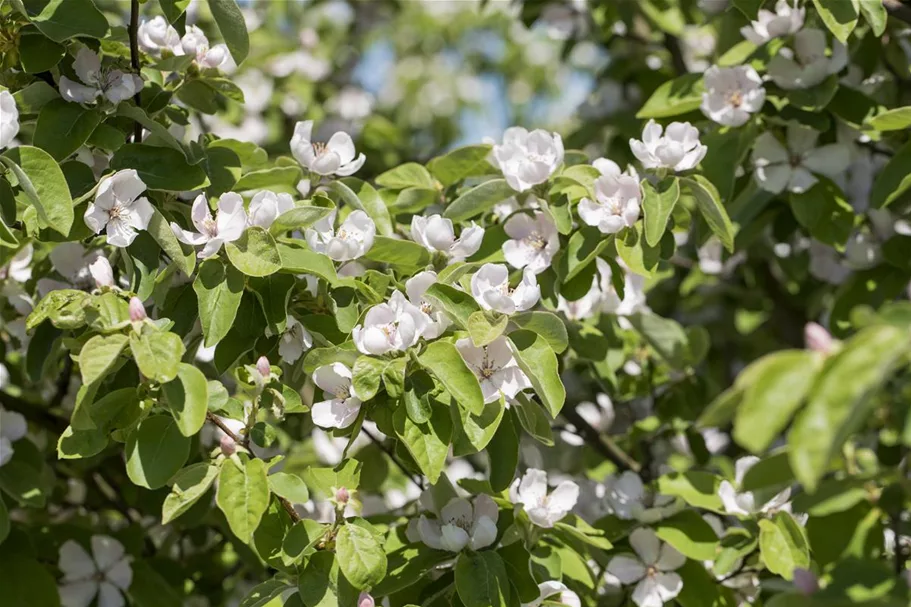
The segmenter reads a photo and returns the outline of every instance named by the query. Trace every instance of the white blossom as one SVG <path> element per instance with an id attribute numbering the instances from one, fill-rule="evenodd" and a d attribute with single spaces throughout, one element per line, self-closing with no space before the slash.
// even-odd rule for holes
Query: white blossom
<path id="1" fill-rule="evenodd" d="M 120 170 L 109 177 L 104 178 L 100 183 L 93 203 L 89 204 L 83 217 L 86 224 L 96 235 L 106 228 L 107 243 L 116 247 L 128 247 L 136 237 L 138 230 L 146 230 L 152 217 L 154 209 L 146 197 L 140 197 L 147 187 L 134 169 Z"/>
<path id="2" fill-rule="evenodd" d="M 653 523 L 663 519 L 681 510 L 681 503 L 673 497 L 659 494 L 646 487 L 642 480 L 635 472 L 627 471 L 620 475 L 608 478 L 605 482 L 605 499 L 612 512 L 619 518 L 623 520 L 636 520 L 646 523 Z"/>
<path id="3" fill-rule="evenodd" d="M 410 302 L 421 310 L 429 319 L 421 337 L 428 340 L 437 339 L 452 323 L 442 310 L 436 309 L 433 303 L 423 296 L 429 287 L 437 281 L 437 274 L 432 271 L 423 271 L 406 280 L 405 291 Z"/>
<path id="4" fill-rule="evenodd" d="M 834 143 L 815 148 L 819 133 L 812 129 L 793 123 L 787 127 L 787 148 L 770 132 L 764 132 L 758 138 L 753 149 L 752 160 L 755 170 L 754 177 L 761 188 L 776 194 L 786 190 L 797 193 L 804 192 L 812 187 L 818 180 L 812 173 L 818 173 L 830 177 L 836 176 L 847 168 L 850 162 L 850 148 L 845 144 Z"/>
<path id="5" fill-rule="evenodd" d="M 740 31 L 744 38 L 757 45 L 761 45 L 774 38 L 790 35 L 799 31 L 804 24 L 805 14 L 805 9 L 799 6 L 798 0 L 778 0 L 775 6 L 775 13 L 764 8 L 758 11 L 757 19 L 751 22 L 749 26 L 742 27 Z"/>
<path id="6" fill-rule="evenodd" d="M 312 377 L 315 384 L 324 391 L 325 400 L 315 403 L 311 409 L 311 415 L 314 423 L 323 428 L 347 428 L 356 420 L 361 408 L 361 401 L 355 394 L 352 384 L 352 374 L 350 369 L 343 364 L 337 362 L 317 368 L 313 373 Z"/>
<path id="7" fill-rule="evenodd" d="M 24 416 L 18 412 L 8 411 L 0 406 L 0 466 L 6 464 L 12 457 L 14 453 L 13 443 L 23 438 L 27 431 L 27 425 Z M 2 371 L 8 373 L 4 366 Z"/>
<path id="8" fill-rule="evenodd" d="M 126 591 L 132 583 L 133 572 L 130 564 L 131 558 L 125 554 L 124 545 L 109 536 L 96 535 L 91 538 L 91 555 L 79 544 L 73 540 L 68 540 L 61 546 L 59 556 L 59 567 L 64 575 L 59 590 L 62 607 L 88 607 L 97 594 L 97 607 L 124 607 L 125 601 L 122 592 Z"/>
<path id="9" fill-rule="evenodd" d="M 680 172 L 690 170 L 696 167 L 706 155 L 707 147 L 701 144 L 699 138 L 699 131 L 689 123 L 673 122 L 664 129 L 652 119 L 648 122 L 643 131 L 642 140 L 630 139 L 630 145 L 631 151 L 640 161 L 646 169 L 654 169 L 665 168 Z"/>
<path id="10" fill-rule="evenodd" d="M 248 226 L 258 226 L 268 230 L 280 215 L 294 208 L 294 201 L 290 194 L 284 193 L 277 193 L 263 190 L 254 195 L 249 205 L 247 216 Z"/>
<path id="11" fill-rule="evenodd" d="M 596 394 L 595 402 L 585 401 L 575 406 L 576 411 L 589 425 L 600 433 L 606 433 L 610 428 L 615 418 L 615 412 L 612 401 L 608 395 L 604 393 Z M 584 438 L 578 434 L 578 429 L 571 424 L 567 424 L 566 429 L 560 432 L 561 439 L 569 445 L 579 447 L 585 443 Z"/>
<path id="12" fill-rule="evenodd" d="M 502 397 L 506 399 L 507 403 L 516 397 L 519 392 L 532 387 L 531 383 L 525 373 L 520 369 L 507 340 L 504 336 L 500 336 L 486 346 L 478 347 L 473 344 L 469 338 L 459 339 L 456 343 L 456 347 L 469 368 L 473 371 L 479 382 L 485 403 L 495 402 Z"/>
<path id="13" fill-rule="evenodd" d="M 626 228 L 632 227 L 639 218 L 642 195 L 640 185 L 636 179 L 627 175 L 619 174 L 619 168 L 617 173 L 599 176 L 594 182 L 595 201 L 585 197 L 580 200 L 578 207 L 579 216 L 589 226 L 597 227 L 602 234 L 614 234 Z"/>
<path id="14" fill-rule="evenodd" d="M 424 544 L 433 549 L 458 553 L 467 547 L 473 550 L 479 550 L 491 545 L 495 541 L 497 533 L 498 507 L 491 497 L 485 494 L 480 494 L 471 502 L 462 498 L 453 498 L 440 510 L 438 518 L 430 518 L 422 514 L 410 536 L 415 534 Z M 427 502 L 422 495 L 422 502 Z"/>
<path id="15" fill-rule="evenodd" d="M 753 492 L 740 490 L 747 472 L 761 460 L 757 457 L 751 456 L 739 458 L 735 463 L 735 485 L 726 480 L 722 481 L 719 487 L 718 494 L 727 513 L 733 515 L 750 516 L 754 514 L 762 514 L 781 509 L 789 502 L 791 492 L 789 487 L 772 496 L 766 496 L 765 500 Z"/>
<path id="16" fill-rule="evenodd" d="M 102 67 L 100 55 L 85 47 L 79 49 L 73 64 L 73 69 L 81 82 L 74 81 L 65 76 L 61 76 L 59 80 L 59 87 L 61 95 L 67 101 L 85 104 L 94 104 L 102 96 L 115 105 L 127 99 L 134 97 L 143 87 L 143 79 L 137 74 L 124 73 L 120 70 Z"/>
<path id="17" fill-rule="evenodd" d="M 98 288 L 107 287 L 113 287 L 114 283 L 113 270 L 111 264 L 105 256 L 100 256 L 89 265 L 89 271 Z"/>
<path id="18" fill-rule="evenodd" d="M 223 44 L 219 44 L 210 47 L 209 40 L 201 29 L 197 26 L 193 25 L 189 25 L 180 41 L 180 46 L 184 55 L 194 56 L 196 64 L 204 68 L 217 68 L 223 64 L 228 59 L 229 53 L 227 46 Z"/>
<path id="19" fill-rule="evenodd" d="M 430 321 L 430 317 L 405 298 L 404 294 L 398 290 L 393 293 L 388 302 L 373 306 L 366 312 L 363 325 L 357 325 L 352 332 L 352 338 L 357 348 L 362 354 L 379 355 L 394 351 L 403 351 L 417 343 Z"/>
<path id="20" fill-rule="evenodd" d="M 559 234 L 553 221 L 547 213 L 538 211 L 531 215 L 522 212 L 511 216 L 504 224 L 504 230 L 509 239 L 502 246 L 505 259 L 512 266 L 519 269 L 527 268 L 537 275 L 549 268 L 555 255 L 560 247 Z"/>
<path id="21" fill-rule="evenodd" d="M 362 167 L 367 157 L 362 153 L 357 156 L 353 140 L 347 133 L 341 131 L 334 133 L 326 143 L 312 142 L 313 121 L 304 121 L 296 124 L 293 136 L 290 143 L 292 153 L 297 160 L 312 173 L 319 175 L 327 175 L 348 176 L 352 175 Z"/>
<path id="22" fill-rule="evenodd" d="M 184 243 L 195 247 L 203 245 L 197 256 L 202 259 L 208 258 L 218 253 L 224 243 L 236 241 L 241 237 L 247 226 L 247 220 L 242 197 L 234 192 L 229 192 L 221 195 L 218 202 L 218 210 L 216 215 L 213 219 L 205 194 L 200 194 L 194 201 L 191 211 L 191 221 L 198 231 L 194 232 L 182 229 L 176 222 L 171 222 L 171 228 L 177 239 Z"/>
<path id="23" fill-rule="evenodd" d="M 0 268 L 0 279 L 6 279 L 8 278 L 20 283 L 24 283 L 31 279 L 32 275 L 32 263 L 34 248 L 31 243 L 27 243 L 10 259 L 8 263 Z"/>
<path id="24" fill-rule="evenodd" d="M 324 254 L 336 261 L 348 261 L 361 257 L 369 251 L 373 244 L 376 231 L 375 223 L 364 211 L 356 210 L 349 214 L 336 232 L 333 228 L 336 216 L 335 211 L 319 221 L 305 231 L 305 237 L 310 248 L 315 252 Z"/>
<path id="25" fill-rule="evenodd" d="M 546 600 L 548 604 L 557 604 L 569 607 L 581 607 L 581 601 L 577 594 L 569 589 L 566 585 L 558 581 L 549 581 L 538 584 L 539 594 L 539 598 L 527 603 L 522 603 L 522 607 L 540 607 Z"/>
<path id="26" fill-rule="evenodd" d="M 521 281 L 514 290 L 509 287 L 509 271 L 505 265 L 486 263 L 471 278 L 471 291 L 474 298 L 483 310 L 492 310 L 506 314 L 511 314 L 532 308 L 540 298 L 540 288 L 534 273 L 528 267 L 523 272 Z"/>
<path id="27" fill-rule="evenodd" d="M 413 215 L 411 223 L 411 236 L 413 240 L 432 252 L 439 252 L 447 255 L 453 261 L 461 261 L 477 252 L 481 245 L 484 234 L 484 229 L 473 222 L 463 229 L 460 236 L 456 239 L 453 223 L 450 219 L 435 214 L 430 216 Z"/>
<path id="28" fill-rule="evenodd" d="M 286 327 L 279 340 L 278 349 L 279 354 L 283 361 L 290 363 L 296 362 L 302 355 L 305 351 L 310 349 L 314 343 L 311 335 L 303 325 L 297 319 L 290 315 L 286 315 Z"/>
<path id="29" fill-rule="evenodd" d="M 176 29 L 168 23 L 164 17 L 159 15 L 150 20 L 142 22 L 138 29 L 137 36 L 139 45 L 142 50 L 157 57 L 161 55 L 161 51 L 166 49 L 176 54 L 182 54 L 182 48 L 180 53 L 176 53 L 174 50 L 180 47 L 180 36 Z"/>
<path id="30" fill-rule="evenodd" d="M 564 146 L 560 135 L 539 129 L 530 132 L 521 127 L 511 127 L 504 132 L 503 143 L 493 146 L 492 155 L 493 162 L 502 172 L 508 184 L 516 191 L 523 192 L 538 184 L 546 182 L 562 163 L 564 156 Z"/>
<path id="31" fill-rule="evenodd" d="M 648 528 L 640 528 L 632 532 L 629 537 L 630 544 L 636 554 L 619 555 L 614 557 L 608 562 L 607 571 L 614 576 L 624 585 L 636 584 L 631 600 L 640 607 L 659 607 L 673 600 L 682 590 L 683 582 L 680 576 L 673 572 L 685 564 L 687 558 L 671 546 L 660 541 L 654 531 Z"/>
<path id="32" fill-rule="evenodd" d="M 827 53 L 827 44 L 826 35 L 821 29 L 809 28 L 798 32 L 794 39 L 794 48 L 782 48 L 768 63 L 767 72 L 772 81 L 780 87 L 787 90 L 810 88 L 823 82 L 827 77 L 840 71 L 847 63 L 847 49 L 835 40 L 831 54 Z"/>
<path id="33" fill-rule="evenodd" d="M 563 481 L 548 495 L 547 474 L 542 470 L 531 468 L 526 471 L 522 478 L 515 481 L 510 490 L 510 500 L 517 505 L 521 505 L 534 525 L 544 528 L 551 528 L 571 511 L 576 504 L 579 494 L 579 488 L 577 484 L 568 480 Z"/>
<path id="34" fill-rule="evenodd" d="M 13 96 L 7 89 L 0 92 L 0 149 L 4 148 L 10 145 L 19 131 L 19 113 Z"/>
<path id="35" fill-rule="evenodd" d="M 103 256 L 100 250 L 88 250 L 78 242 L 65 242 L 57 245 L 48 255 L 55 271 L 64 279 L 58 280 L 49 276 L 39 279 L 36 285 L 38 293 L 42 297 L 53 290 L 60 289 L 73 289 L 86 290 L 98 285 L 90 269 L 93 263 Z"/>
<path id="36" fill-rule="evenodd" d="M 712 66 L 704 74 L 705 91 L 702 96 L 701 111 L 709 118 L 720 125 L 736 127 L 741 126 L 747 122 L 752 114 L 761 110 L 765 100 L 765 90 L 762 85 L 762 80 L 754 68 L 748 65 L 731 67 Z"/>

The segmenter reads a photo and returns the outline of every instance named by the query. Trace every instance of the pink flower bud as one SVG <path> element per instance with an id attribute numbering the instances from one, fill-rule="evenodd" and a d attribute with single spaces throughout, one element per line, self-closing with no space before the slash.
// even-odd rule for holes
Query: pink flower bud
<path id="1" fill-rule="evenodd" d="M 349 501 L 350 497 L 349 491 L 345 487 L 341 487 L 336 490 L 335 499 L 339 504 L 345 504 Z"/>
<path id="2" fill-rule="evenodd" d="M 269 377 L 271 374 L 271 370 L 269 361 L 266 356 L 260 356 L 256 364 L 257 371 L 265 378 Z"/>
<path id="3" fill-rule="evenodd" d="M 818 577 L 810 571 L 800 568 L 795 568 L 793 575 L 793 582 L 797 590 L 802 594 L 808 596 L 816 593 L 819 589 Z"/>
<path id="4" fill-rule="evenodd" d="M 357 607 L 375 607 L 375 601 L 371 595 L 365 592 L 361 592 L 358 600 Z"/>
<path id="5" fill-rule="evenodd" d="M 145 320 L 147 316 L 143 303 L 139 298 L 134 296 L 129 300 L 129 310 L 130 320 L 135 322 Z"/>
<path id="6" fill-rule="evenodd" d="M 236 444 L 233 438 L 225 434 L 220 441 L 220 446 L 223 454 L 227 456 L 233 455 L 236 451 Z"/>
<path id="7" fill-rule="evenodd" d="M 824 327 L 814 322 L 810 322 L 805 325 L 804 334 L 805 342 L 808 348 L 814 351 L 826 354 L 832 352 L 835 342 L 830 333 Z"/>

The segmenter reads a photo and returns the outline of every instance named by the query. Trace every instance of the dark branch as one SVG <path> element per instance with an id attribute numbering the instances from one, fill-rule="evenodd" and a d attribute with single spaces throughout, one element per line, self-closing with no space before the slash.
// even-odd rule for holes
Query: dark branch
<path id="1" fill-rule="evenodd" d="M 139 4 L 139 0 L 131 0 L 131 8 L 129 32 L 131 66 L 137 75 L 140 73 L 140 61 L 138 39 L 139 17 L 140 8 Z M 133 142 L 137 143 L 141 142 L 143 126 L 137 121 L 134 126 Z M 141 107 L 141 92 L 137 92 L 134 98 L 137 107 Z"/>
<path id="2" fill-rule="evenodd" d="M 406 477 L 420 489 L 423 490 L 424 488 L 423 484 L 418 480 L 412 474 L 396 456 L 392 450 L 365 428 L 361 427 L 361 431 L 390 458 L 397 467 L 404 473 Z"/>
<path id="3" fill-rule="evenodd" d="M 603 435 L 593 427 L 572 407 L 565 407 L 560 414 L 575 427 L 586 441 L 590 445 L 612 462 L 621 470 L 630 470 L 637 473 L 641 472 L 641 465 L 622 450 L 608 437 Z"/>

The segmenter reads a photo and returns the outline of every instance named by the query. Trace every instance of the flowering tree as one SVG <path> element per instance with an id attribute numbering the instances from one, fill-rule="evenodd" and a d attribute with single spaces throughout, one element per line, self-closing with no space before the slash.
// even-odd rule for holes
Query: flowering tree
<path id="1" fill-rule="evenodd" d="M 0 4 L 0 345 L 0 603 L 12 606 L 494 606 L 782 607 L 907 606 L 911 598 L 909 357 L 911 353 L 911 229 L 904 217 L 911 202 L 911 6 L 897 0 L 655 0 L 604 2 L 249 2 L 10 0 Z M 494 75 L 516 124 L 490 142 L 456 145 L 493 105 L 480 92 Z M 589 77 L 590 95 L 570 113 L 549 112 L 568 102 L 556 83 Z M 384 52 L 396 58 L 374 93 L 360 87 Z"/>

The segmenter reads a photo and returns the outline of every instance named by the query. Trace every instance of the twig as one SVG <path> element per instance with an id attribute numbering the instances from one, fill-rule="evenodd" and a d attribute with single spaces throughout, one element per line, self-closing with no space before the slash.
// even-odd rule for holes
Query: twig
<path id="1" fill-rule="evenodd" d="M 140 72 L 140 62 L 138 38 L 139 16 L 139 0 L 131 0 L 131 8 L 129 32 L 130 52 L 131 65 L 137 76 Z M 141 142 L 143 126 L 137 121 L 134 125 L 133 142 L 137 143 Z M 141 92 L 137 92 L 134 98 L 137 107 L 141 107 Z"/>
<path id="2" fill-rule="evenodd" d="M 206 412 L 206 420 L 212 423 L 228 436 L 236 443 L 241 445 L 246 448 L 249 444 L 249 438 L 240 436 L 233 431 L 217 416 L 210 412 Z M 285 498 L 276 494 L 278 501 L 289 515 L 293 522 L 297 522 L 301 520 L 300 516 L 296 511 L 291 503 Z"/>
<path id="3" fill-rule="evenodd" d="M 586 421 L 573 407 L 566 407 L 560 413 L 581 433 L 579 434 L 593 447 L 622 470 L 629 470 L 638 473 L 642 470 L 640 464 L 633 459 L 621 449 L 616 444 L 610 437 L 603 435 Z"/>
<path id="4" fill-rule="evenodd" d="M 688 71 L 683 56 L 679 40 L 677 37 L 667 33 L 664 38 L 664 45 L 669 54 L 670 54 L 672 65 L 678 75 L 683 75 L 689 72 Z"/>
<path id="5" fill-rule="evenodd" d="M 412 474 L 396 456 L 393 451 L 384 444 L 375 436 L 365 428 L 361 427 L 361 431 L 390 458 L 412 483 L 414 483 L 419 489 L 423 490 L 424 488 L 423 484 L 412 475 Z"/>

